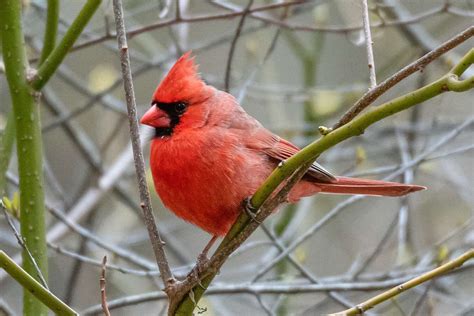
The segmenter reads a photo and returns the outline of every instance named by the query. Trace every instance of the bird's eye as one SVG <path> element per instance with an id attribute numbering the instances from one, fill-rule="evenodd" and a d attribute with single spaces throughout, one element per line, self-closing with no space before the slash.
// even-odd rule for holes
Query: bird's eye
<path id="1" fill-rule="evenodd" d="M 185 102 L 179 102 L 175 104 L 175 108 L 176 112 L 180 114 L 184 113 L 185 109 L 186 111 L 187 105 Z"/>

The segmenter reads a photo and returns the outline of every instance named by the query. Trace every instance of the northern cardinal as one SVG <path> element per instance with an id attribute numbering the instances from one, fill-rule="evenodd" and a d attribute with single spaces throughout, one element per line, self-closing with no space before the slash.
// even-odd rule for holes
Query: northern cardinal
<path id="1" fill-rule="evenodd" d="M 233 96 L 206 84 L 200 77 L 193 59 L 189 52 L 180 57 L 154 92 L 150 109 L 141 117 L 141 123 L 153 127 L 156 132 L 151 144 L 150 164 L 156 191 L 166 207 L 183 219 L 201 228 L 216 237 L 226 234 L 239 214 L 242 201 L 253 194 L 279 163 L 300 151 L 298 147 L 267 130 L 254 118 L 245 112 Z M 359 194 L 381 196 L 400 196 L 426 188 L 421 186 L 382 181 L 334 176 L 318 164 L 314 163 L 303 178 L 289 193 L 288 202 L 296 202 L 302 197 L 320 193 Z"/>

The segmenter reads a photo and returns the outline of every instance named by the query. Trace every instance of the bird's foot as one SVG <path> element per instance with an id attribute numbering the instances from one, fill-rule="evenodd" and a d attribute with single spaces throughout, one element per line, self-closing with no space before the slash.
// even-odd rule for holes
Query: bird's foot
<path id="1" fill-rule="evenodd" d="M 199 254 L 197 258 L 196 267 L 198 273 L 202 273 L 205 267 L 206 266 L 208 265 L 210 260 L 209 259 L 207 256 L 207 253 L 206 253 L 202 252 L 204 253 Z"/>
<path id="2" fill-rule="evenodd" d="M 261 224 L 261 222 L 256 219 L 256 212 L 259 210 L 252 205 L 251 201 L 251 197 L 248 197 L 243 200 L 243 208 L 247 215 L 254 221 L 259 224 Z"/>
<path id="3" fill-rule="evenodd" d="M 202 283 L 201 282 L 201 277 L 209 261 L 209 260 L 205 255 L 203 258 L 201 253 L 198 257 L 196 265 L 193 268 L 188 275 L 187 278 L 190 278 L 195 282 L 201 287 L 204 289 L 206 289 Z"/>
<path id="4" fill-rule="evenodd" d="M 202 284 L 201 283 L 200 277 L 206 270 L 209 264 L 210 260 L 208 257 L 208 253 L 217 239 L 218 239 L 218 235 L 211 237 L 211 239 L 204 248 L 202 252 L 198 255 L 196 265 L 191 271 L 188 276 L 190 277 L 197 282 L 200 286 L 204 288 Z"/>

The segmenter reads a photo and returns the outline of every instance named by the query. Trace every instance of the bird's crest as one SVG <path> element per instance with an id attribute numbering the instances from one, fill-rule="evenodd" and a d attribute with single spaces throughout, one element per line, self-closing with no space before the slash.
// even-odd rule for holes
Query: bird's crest
<path id="1" fill-rule="evenodd" d="M 197 71 L 198 66 L 194 62 L 194 57 L 191 57 L 191 51 L 188 51 L 179 58 L 159 85 L 153 95 L 153 101 L 169 103 L 184 101 L 192 103 L 197 102 L 204 98 L 205 90 L 207 92 L 206 85 L 202 80 Z"/>

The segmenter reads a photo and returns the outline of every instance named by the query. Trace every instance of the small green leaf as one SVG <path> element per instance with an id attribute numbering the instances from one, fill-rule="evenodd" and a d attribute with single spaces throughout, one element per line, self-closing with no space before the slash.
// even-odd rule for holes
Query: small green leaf
<path id="1" fill-rule="evenodd" d="M 14 217 L 18 219 L 19 219 L 20 213 L 20 202 L 19 193 L 15 192 L 11 201 L 7 196 L 3 197 L 1 201 L 2 205 L 7 211 L 10 214 Z"/>
<path id="2" fill-rule="evenodd" d="M 12 207 L 12 203 L 9 199 L 8 197 L 3 197 L 2 199 L 2 203 L 4 208 L 11 213 Z"/>
<path id="3" fill-rule="evenodd" d="M 12 204 L 13 208 L 19 212 L 20 208 L 20 196 L 18 191 L 16 191 L 13 196 Z"/>
<path id="4" fill-rule="evenodd" d="M 440 264 L 447 260 L 450 252 L 448 247 L 445 245 L 441 245 L 440 247 L 439 245 L 436 261 L 437 259 L 437 263 Z"/>
<path id="5" fill-rule="evenodd" d="M 367 159 L 367 154 L 365 150 L 362 146 L 357 146 L 356 149 L 356 160 L 357 164 L 359 164 L 363 162 Z"/>

